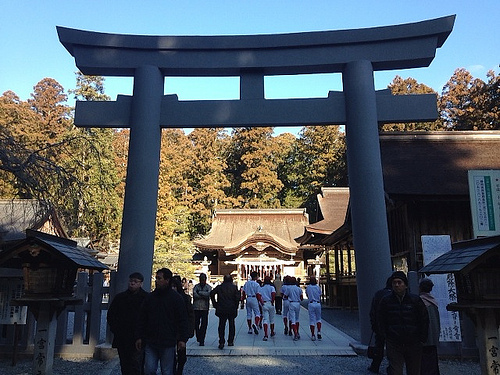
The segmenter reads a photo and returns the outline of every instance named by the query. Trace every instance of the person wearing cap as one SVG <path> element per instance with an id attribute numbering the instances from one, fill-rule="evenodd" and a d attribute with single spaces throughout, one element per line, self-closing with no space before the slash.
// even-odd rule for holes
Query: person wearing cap
<path id="1" fill-rule="evenodd" d="M 148 293 L 142 289 L 144 278 L 142 274 L 137 271 L 129 275 L 128 288 L 114 297 L 107 312 L 107 320 L 113 335 L 112 347 L 117 348 L 120 364 L 122 374 L 139 375 L 142 369 L 142 351 L 136 350 L 135 343 L 136 339 L 135 334 L 140 308 Z"/>
<path id="2" fill-rule="evenodd" d="M 286 295 L 289 302 L 289 320 L 291 323 L 291 331 L 293 331 L 294 336 L 293 340 L 296 341 L 300 339 L 299 326 L 300 303 L 303 299 L 302 289 L 297 285 L 297 281 L 295 277 L 291 277 L 290 281 L 290 285 L 286 289 Z"/>
<path id="3" fill-rule="evenodd" d="M 310 327 L 311 335 L 311 340 L 314 341 L 316 340 L 315 329 L 317 326 L 317 336 L 318 340 L 322 340 L 321 329 L 322 324 L 321 315 L 321 304 L 320 300 L 321 294 L 321 289 L 317 284 L 317 280 L 315 276 L 310 276 L 309 284 L 306 289 L 306 295 L 308 299 L 308 310 Z"/>
<path id="4" fill-rule="evenodd" d="M 281 290 L 283 285 L 283 282 L 280 274 L 276 274 L 276 276 L 273 284 L 276 290 L 275 305 L 275 310 L 276 314 L 281 315 L 282 311 L 282 303 L 283 299 Z"/>
<path id="5" fill-rule="evenodd" d="M 247 317 L 248 333 L 250 334 L 254 333 L 257 334 L 259 333 L 258 329 L 261 316 L 260 312 L 259 305 L 257 298 L 257 293 L 260 287 L 257 281 L 258 275 L 257 271 L 253 271 L 250 275 L 251 279 L 246 282 L 243 287 L 241 297 L 242 301 L 246 299 L 246 307 Z M 252 317 L 254 317 L 254 323 L 252 323 Z"/>
<path id="6" fill-rule="evenodd" d="M 420 296 L 426 306 L 429 317 L 429 328 L 427 340 L 423 343 L 423 348 L 421 370 L 421 375 L 439 375 L 440 373 L 439 369 L 437 347 L 439 343 L 440 329 L 440 321 L 437 301 L 430 293 L 434 285 L 431 279 L 427 278 L 420 279 L 419 286 Z"/>
<path id="7" fill-rule="evenodd" d="M 403 367 L 406 366 L 406 375 L 420 375 L 422 352 L 422 345 L 427 340 L 429 323 L 429 317 L 424 303 L 419 296 L 408 292 L 408 280 L 406 274 L 401 271 L 395 271 L 391 276 L 392 292 L 381 299 L 377 311 L 377 323 L 379 327 L 379 331 L 386 341 L 387 357 L 389 361 L 388 373 L 392 375 L 403 375 Z"/>
<path id="8" fill-rule="evenodd" d="M 263 324 L 264 334 L 263 341 L 268 341 L 268 336 L 269 328 L 270 326 L 270 336 L 273 337 L 275 336 L 274 321 L 275 315 L 274 302 L 275 304 L 276 291 L 274 286 L 271 282 L 271 276 L 265 276 L 263 285 L 259 289 L 257 293 L 257 298 L 262 307 L 263 315 Z"/>

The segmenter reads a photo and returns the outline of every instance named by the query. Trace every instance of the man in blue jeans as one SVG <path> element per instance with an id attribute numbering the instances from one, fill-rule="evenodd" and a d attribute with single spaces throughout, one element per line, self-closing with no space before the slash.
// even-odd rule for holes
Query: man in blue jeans
<path id="1" fill-rule="evenodd" d="M 187 312 L 185 304 L 181 295 L 171 288 L 170 282 L 172 278 L 172 273 L 168 268 L 163 268 L 157 271 L 155 280 L 156 284 L 156 289 L 146 297 L 143 303 L 139 317 L 136 346 L 138 350 L 144 348 L 145 357 L 144 360 L 144 375 L 155 375 L 159 361 L 162 375 L 173 375 L 176 346 L 180 349 L 185 348 L 186 342 L 188 338 L 188 329 Z"/>

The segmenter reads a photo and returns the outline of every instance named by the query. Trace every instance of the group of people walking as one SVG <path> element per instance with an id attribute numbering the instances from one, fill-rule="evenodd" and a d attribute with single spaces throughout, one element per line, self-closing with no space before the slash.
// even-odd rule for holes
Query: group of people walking
<path id="1" fill-rule="evenodd" d="M 166 268 L 161 268 L 155 275 L 155 288 L 150 294 L 142 289 L 144 276 L 136 271 L 130 275 L 127 290 L 116 295 L 110 305 L 107 317 L 110 328 L 114 336 L 113 344 L 118 350 L 122 374 L 139 375 L 155 375 L 159 364 L 162 375 L 173 374 L 182 374 L 186 359 L 186 341 L 195 335 L 200 346 L 205 346 L 210 300 L 219 319 L 218 329 L 219 343 L 218 348 L 223 349 L 225 345 L 234 346 L 235 334 L 235 320 L 238 314 L 238 308 L 246 306 L 248 333 L 258 335 L 263 329 L 263 342 L 276 336 L 275 315 L 282 315 L 285 335 L 293 336 L 294 342 L 300 339 L 299 317 L 303 291 L 295 277 L 285 276 L 282 282 L 278 274 L 274 283 L 270 276 L 266 276 L 263 281 L 259 280 L 257 272 L 252 273 L 240 292 L 234 283 L 231 275 L 224 276 L 223 282 L 213 289 L 207 282 L 207 276 L 202 273 L 192 291 L 193 299 L 185 292 L 181 279 Z M 404 272 L 396 271 L 387 280 L 385 287 L 374 295 L 370 313 L 374 342 L 373 360 L 368 370 L 378 374 L 383 358 L 385 348 L 389 364 L 387 373 L 391 375 L 402 375 L 405 366 L 407 375 L 439 375 L 437 348 L 440 332 L 439 315 L 436 301 L 430 293 L 434 284 L 427 277 L 420 281 L 420 295 L 408 293 L 408 280 Z M 311 340 L 321 340 L 321 290 L 315 277 L 311 277 L 306 290 Z M 227 341 L 225 334 L 225 325 L 229 326 Z"/>
<path id="2" fill-rule="evenodd" d="M 225 275 L 222 283 L 213 288 L 207 282 L 206 274 L 200 274 L 199 281 L 192 290 L 192 302 L 190 295 L 186 294 L 180 276 L 174 276 L 168 268 L 162 268 L 156 272 L 155 288 L 150 294 L 142 289 L 144 278 L 142 274 L 135 272 L 130 275 L 127 290 L 116 295 L 110 305 L 107 317 L 110 328 L 114 336 L 112 345 L 118 349 L 122 374 L 136 375 L 141 374 L 155 374 L 159 364 L 162 375 L 171 374 L 182 374 L 187 358 L 186 353 L 186 341 L 195 335 L 199 346 L 204 346 L 208 324 L 210 301 L 215 309 L 215 314 L 219 319 L 218 329 L 219 343 L 218 348 L 223 349 L 225 345 L 234 346 L 235 332 L 235 322 L 239 307 L 244 308 L 245 301 L 249 334 L 258 334 L 263 329 L 263 340 L 267 341 L 276 335 L 275 315 L 283 315 L 284 334 L 292 336 L 295 341 L 300 339 L 299 326 L 300 303 L 303 298 L 303 293 L 295 277 L 286 276 L 283 280 L 278 276 L 275 282 L 267 275 L 262 282 L 255 271 L 240 291 L 234 283 L 231 275 Z M 310 283 L 306 289 L 310 322 L 311 340 L 321 340 L 321 291 L 315 278 L 311 276 Z M 226 325 L 229 326 L 227 340 L 225 335 Z"/>
<path id="3" fill-rule="evenodd" d="M 259 329 L 262 323 L 264 333 L 263 341 L 267 341 L 276 335 L 275 324 L 275 314 L 282 315 L 284 327 L 284 334 L 292 336 L 294 341 L 300 340 L 299 322 L 300 304 L 303 299 L 303 292 L 296 278 L 286 275 L 282 282 L 279 274 L 274 284 L 269 276 L 265 277 L 262 285 L 259 284 L 257 271 L 250 274 L 251 279 L 246 282 L 242 289 L 242 302 L 246 299 L 246 307 L 248 331 L 249 334 L 259 334 Z M 310 277 L 310 283 L 306 289 L 306 295 L 308 298 L 308 307 L 311 335 L 313 341 L 317 339 L 321 340 L 321 305 L 320 300 L 321 294 L 321 290 L 318 285 L 315 277 Z M 317 328 L 317 337 L 315 332 Z"/>

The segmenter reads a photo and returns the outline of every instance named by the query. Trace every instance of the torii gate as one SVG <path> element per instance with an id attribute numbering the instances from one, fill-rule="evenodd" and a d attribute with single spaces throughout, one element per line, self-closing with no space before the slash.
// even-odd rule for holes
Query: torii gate
<path id="1" fill-rule="evenodd" d="M 368 316 L 372 294 L 382 287 L 391 271 L 390 252 L 378 131 L 378 123 L 432 121 L 437 118 L 435 95 L 392 96 L 387 90 L 375 92 L 373 71 L 427 67 L 451 32 L 456 16 L 448 16 L 416 23 L 363 29 L 267 35 L 231 36 L 146 36 L 107 34 L 57 27 L 60 41 L 75 59 L 76 65 L 85 75 L 122 76 L 134 77 L 133 97 L 119 95 L 116 102 L 76 102 L 75 125 L 81 127 L 131 127 L 117 285 L 125 285 L 130 273 L 137 270 L 149 276 L 152 266 L 156 218 L 161 128 L 333 125 L 345 123 L 353 237 L 355 247 L 361 336 L 365 345 L 369 340 L 371 330 Z M 329 92 L 328 98 L 310 99 L 264 99 L 264 76 L 342 72 L 344 92 Z M 164 96 L 164 80 L 165 76 L 240 76 L 240 100 L 178 101 L 176 95 Z M 150 287 L 148 277 L 144 287 Z"/>

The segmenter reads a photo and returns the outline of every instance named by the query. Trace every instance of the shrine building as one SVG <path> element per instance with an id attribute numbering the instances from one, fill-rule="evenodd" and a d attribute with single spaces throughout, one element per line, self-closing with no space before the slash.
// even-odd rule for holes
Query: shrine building
<path id="1" fill-rule="evenodd" d="M 305 276 L 305 269 L 304 254 L 295 239 L 303 234 L 305 226 L 309 224 L 306 209 L 223 209 L 215 211 L 212 223 L 212 228 L 206 237 L 194 241 L 197 253 L 194 259 L 200 261 L 211 280 L 221 279 L 226 274 L 232 274 L 236 283 L 240 286 L 246 281 L 252 271 L 257 271 L 262 279 L 266 276 L 271 276 L 274 280 L 277 274 L 301 277 Z"/>

